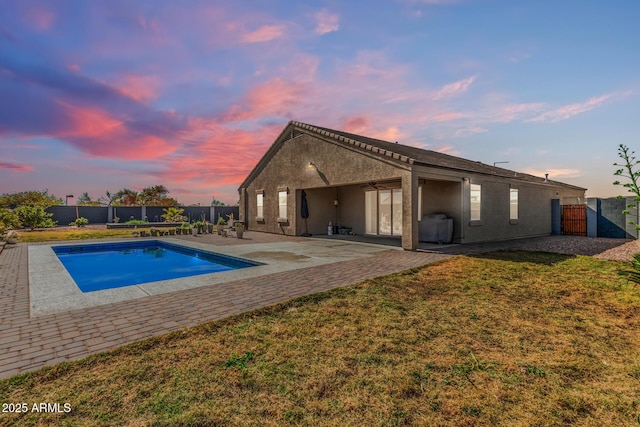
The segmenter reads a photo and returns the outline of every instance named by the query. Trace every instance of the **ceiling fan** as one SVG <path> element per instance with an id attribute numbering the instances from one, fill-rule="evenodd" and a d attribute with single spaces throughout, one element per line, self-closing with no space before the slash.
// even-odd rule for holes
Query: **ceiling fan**
<path id="1" fill-rule="evenodd" d="M 372 188 L 376 190 L 387 189 L 392 188 L 390 187 L 389 187 L 384 184 L 379 184 L 378 182 L 372 181 L 364 185 L 359 186 L 362 188 L 368 188 L 366 187 Z"/>

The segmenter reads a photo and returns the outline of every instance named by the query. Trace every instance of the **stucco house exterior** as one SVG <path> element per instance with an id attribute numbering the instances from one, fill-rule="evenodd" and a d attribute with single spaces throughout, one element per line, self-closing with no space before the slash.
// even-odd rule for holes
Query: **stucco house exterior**
<path id="1" fill-rule="evenodd" d="M 329 221 L 359 235 L 397 236 L 405 250 L 416 250 L 419 245 L 421 220 L 431 214 L 444 214 L 453 220 L 453 242 L 464 243 L 503 240 L 552 234 L 552 200 L 571 198 L 584 201 L 586 189 L 441 153 L 292 121 L 284 129 L 240 186 L 240 219 L 251 230 L 291 235 L 311 234 L 327 234 Z M 305 219 L 300 215 L 303 190 L 308 204 L 309 217 Z"/>

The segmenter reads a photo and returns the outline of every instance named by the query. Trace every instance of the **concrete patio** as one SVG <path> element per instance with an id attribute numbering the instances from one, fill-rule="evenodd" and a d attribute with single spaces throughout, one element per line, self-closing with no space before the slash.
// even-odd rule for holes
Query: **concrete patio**
<path id="1" fill-rule="evenodd" d="M 213 251 L 251 259 L 268 264 L 250 272 L 230 272 L 226 276 L 206 275 L 186 280 L 197 285 L 177 291 L 165 288 L 163 293 L 148 295 L 144 294 L 121 300 L 102 299 L 96 304 L 77 305 L 62 298 L 49 304 L 41 298 L 38 307 L 32 307 L 29 286 L 29 247 L 39 244 L 7 245 L 0 256 L 0 379 L 66 361 L 74 360 L 143 339 L 286 301 L 298 297 L 349 285 L 363 280 L 412 268 L 446 258 L 451 255 L 422 252 L 408 252 L 386 246 L 365 243 L 285 236 L 247 231 L 243 240 L 220 237 L 216 235 L 176 236 L 171 238 Z M 151 290 L 153 285 L 144 285 Z"/>

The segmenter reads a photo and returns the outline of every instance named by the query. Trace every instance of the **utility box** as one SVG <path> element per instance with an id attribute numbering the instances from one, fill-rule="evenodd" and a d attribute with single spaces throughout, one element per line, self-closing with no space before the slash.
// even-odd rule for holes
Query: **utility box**
<path id="1" fill-rule="evenodd" d="M 419 240 L 423 242 L 442 243 L 449 243 L 452 241 L 453 231 L 453 218 L 447 218 L 446 214 L 428 214 L 423 217 L 419 224 Z"/>

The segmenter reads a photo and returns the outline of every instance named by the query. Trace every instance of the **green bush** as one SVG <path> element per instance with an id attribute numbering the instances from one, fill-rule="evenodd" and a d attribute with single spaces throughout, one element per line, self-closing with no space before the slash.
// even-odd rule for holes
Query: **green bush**
<path id="1" fill-rule="evenodd" d="M 14 210 L 18 216 L 19 220 L 24 226 L 29 227 L 32 231 L 36 228 L 50 228 L 55 227 L 56 223 L 51 219 L 53 214 L 46 212 L 44 207 L 40 206 L 20 206 Z"/>
<path id="2" fill-rule="evenodd" d="M 74 221 L 69 224 L 71 226 L 75 226 L 79 228 L 84 227 L 89 224 L 89 220 L 88 219 L 83 217 L 79 217 Z"/>
<path id="3" fill-rule="evenodd" d="M 2 235 L 7 231 L 11 229 L 16 229 L 21 227 L 20 221 L 18 216 L 13 210 L 5 208 L 0 208 L 0 235 Z"/>
<path id="4" fill-rule="evenodd" d="M 163 209 L 164 213 L 162 216 L 165 222 L 182 222 L 187 220 L 187 217 L 183 215 L 184 209 L 182 208 L 171 207 Z"/>
<path id="5" fill-rule="evenodd" d="M 135 220 L 130 220 L 125 222 L 125 224 L 134 225 L 145 225 L 150 223 L 147 221 L 141 220 L 137 220 L 133 219 Z"/>

